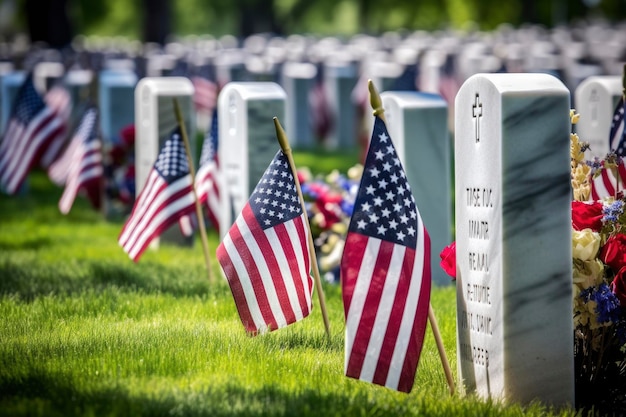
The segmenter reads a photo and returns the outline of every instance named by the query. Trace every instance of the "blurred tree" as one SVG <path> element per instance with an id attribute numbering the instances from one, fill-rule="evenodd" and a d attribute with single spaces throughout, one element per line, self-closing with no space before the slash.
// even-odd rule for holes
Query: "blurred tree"
<path id="1" fill-rule="evenodd" d="M 143 20 L 143 42 L 154 42 L 163 45 L 166 41 L 171 32 L 171 9 L 170 0 L 142 0 Z"/>
<path id="2" fill-rule="evenodd" d="M 70 22 L 68 14 L 68 7 L 67 0 L 26 0 L 24 5 L 27 19 L 28 31 L 31 42 L 42 42 L 53 48 L 61 48 L 69 45 L 74 35 Z"/>

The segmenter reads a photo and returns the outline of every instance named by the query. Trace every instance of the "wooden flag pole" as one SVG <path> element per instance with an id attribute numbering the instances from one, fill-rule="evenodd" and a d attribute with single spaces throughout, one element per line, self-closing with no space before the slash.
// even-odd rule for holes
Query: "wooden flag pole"
<path id="1" fill-rule="evenodd" d="M 452 396 L 455 391 L 454 381 L 449 363 L 447 357 L 432 305 L 429 304 L 429 309 L 428 316 L 438 350 L 444 370 L 450 393 Z M 382 105 L 382 101 L 378 92 L 371 79 L 368 82 L 368 86 L 371 106 L 373 110 L 373 115 L 379 117 L 386 125 L 386 120 L 384 114 L 384 109 Z"/>
<path id="2" fill-rule="evenodd" d="M 330 326 L 325 301 L 325 297 L 321 282 L 312 235 L 309 222 L 305 221 L 308 229 L 308 243 L 315 284 L 318 295 L 322 315 L 327 336 L 330 338 Z M 273 117 L 277 137 L 283 152 L 287 157 L 289 162 L 291 171 L 294 178 L 303 213 L 306 213 L 306 209 L 297 173 L 290 146 L 286 134 L 281 125 L 277 117 Z"/>
<path id="3" fill-rule="evenodd" d="M 186 154 L 192 180 L 192 188 L 195 202 L 196 210 L 205 260 L 209 282 L 213 284 L 214 282 L 214 278 L 210 261 L 208 241 L 206 233 L 204 220 L 201 206 L 197 194 L 195 186 L 195 171 L 191 155 L 190 146 L 183 117 L 177 98 L 174 96 L 173 101 L 176 118 L 180 128 L 186 152 Z"/>

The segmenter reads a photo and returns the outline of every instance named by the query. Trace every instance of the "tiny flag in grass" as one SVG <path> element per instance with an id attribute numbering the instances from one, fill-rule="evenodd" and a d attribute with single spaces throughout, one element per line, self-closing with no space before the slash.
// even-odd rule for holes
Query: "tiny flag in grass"
<path id="1" fill-rule="evenodd" d="M 65 126 L 54 110 L 49 107 L 35 89 L 31 74 L 26 79 L 17 94 L 10 118 L 0 146 L 0 187 L 8 194 L 15 194 L 21 186 L 30 170 L 40 162 L 42 156 L 46 151 L 49 145 L 60 135 L 64 132 Z"/>
<path id="2" fill-rule="evenodd" d="M 101 149 L 101 142 L 98 136 L 97 111 L 94 106 L 86 110 L 67 150 L 60 159 L 59 163 L 67 163 L 67 173 L 64 191 L 59 202 L 60 213 L 66 214 L 70 211 L 76 196 L 81 189 L 85 191 L 93 207 L 97 209 L 100 207 L 100 197 L 101 193 L 103 169 Z"/>
<path id="3" fill-rule="evenodd" d="M 204 139 L 199 163 L 199 167 L 195 179 L 195 185 L 199 200 L 201 204 L 206 204 L 208 217 L 215 230 L 219 231 L 220 193 L 220 184 L 218 154 L 218 124 L 217 109 L 214 108 L 211 126 Z"/>
<path id="4" fill-rule="evenodd" d="M 429 308 L 431 280 L 430 259 L 430 240 L 421 218 L 400 162 L 383 121 L 377 116 L 352 217 L 350 223 L 341 263 L 342 290 L 346 323 L 345 358 L 345 372 L 347 376 L 409 393 L 413 386 L 417 365 L 422 348 Z"/>
<path id="5" fill-rule="evenodd" d="M 183 142 L 181 136 L 180 128 L 176 128 L 163 145 L 143 189 L 137 199 L 129 218 L 125 224 L 118 239 L 120 245 L 133 261 L 137 262 L 151 241 L 176 222 L 183 216 L 191 214 L 195 209 L 195 199 L 193 189 L 193 184 Z"/>
<path id="6" fill-rule="evenodd" d="M 217 250 L 217 257 L 230 286 L 241 320 L 247 332 L 254 335 L 284 327 L 309 315 L 311 310 L 312 280 L 309 274 L 310 264 L 307 218 L 298 196 L 296 184 L 287 158 L 282 151 L 278 151 L 241 212 Z"/>

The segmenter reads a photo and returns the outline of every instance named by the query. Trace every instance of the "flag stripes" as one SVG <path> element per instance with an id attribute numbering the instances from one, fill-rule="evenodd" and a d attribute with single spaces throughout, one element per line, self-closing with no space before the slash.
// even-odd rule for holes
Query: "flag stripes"
<path id="1" fill-rule="evenodd" d="M 425 321 L 420 322 L 414 318 L 428 315 L 428 291 L 422 291 L 422 280 L 410 279 L 415 270 L 419 274 L 430 274 L 428 263 L 424 263 L 423 256 L 415 256 L 416 252 L 430 255 L 429 239 L 426 234 L 420 234 L 416 250 L 359 234 L 350 234 L 346 243 L 353 248 L 349 255 L 361 261 L 351 271 L 349 280 L 356 283 L 352 288 L 344 287 L 344 303 L 346 311 L 346 343 L 345 372 L 347 376 L 406 392 L 412 387 L 425 331 Z"/>
<path id="2" fill-rule="evenodd" d="M 0 183 L 8 194 L 15 194 L 25 179 L 32 167 L 37 164 L 47 147 L 64 129 L 62 122 L 58 119 L 53 111 L 45 106 L 26 126 L 16 119 L 11 119 L 3 141 L 0 145 Z"/>
<path id="3" fill-rule="evenodd" d="M 232 291 L 243 324 L 247 331 L 254 334 L 279 329 L 308 316 L 311 310 L 311 300 L 312 282 L 308 274 L 310 263 L 308 255 L 308 231 L 304 214 L 292 220 L 265 230 L 261 229 L 249 205 L 246 205 L 242 212 L 218 249 L 217 254 Z"/>
<path id="4" fill-rule="evenodd" d="M 612 169 L 602 167 L 599 175 L 594 178 L 592 176 L 591 185 L 591 198 L 594 200 L 599 200 L 606 197 L 616 196 L 618 192 L 624 192 L 626 185 L 626 167 L 623 161 L 619 160 L 617 166 L 618 179 L 615 175 Z"/>
<path id="5" fill-rule="evenodd" d="M 72 164 L 68 177 L 69 179 L 59 202 L 59 208 L 61 213 L 65 214 L 69 213 L 78 192 L 81 187 L 99 189 L 99 184 L 102 177 L 103 171 L 101 149 L 101 144 L 99 140 L 91 140 L 76 148 L 74 154 L 78 160 Z M 92 203 L 97 206 L 97 202 Z"/>
<path id="6" fill-rule="evenodd" d="M 147 183 L 132 211 L 130 216 L 122 231 L 118 240 L 120 244 L 133 261 L 137 262 L 153 238 L 157 236 L 177 221 L 180 214 L 189 214 L 195 210 L 194 199 L 191 189 L 192 185 L 190 176 L 185 176 L 169 185 L 157 172 L 153 170 L 150 175 Z"/>

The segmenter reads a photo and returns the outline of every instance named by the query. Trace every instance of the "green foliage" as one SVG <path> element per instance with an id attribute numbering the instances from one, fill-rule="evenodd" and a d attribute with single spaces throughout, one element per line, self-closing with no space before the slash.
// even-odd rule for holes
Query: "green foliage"
<path id="1" fill-rule="evenodd" d="M 449 396 L 440 360 L 429 328 L 421 357 L 414 391 L 408 395 L 343 377 L 343 308 L 339 286 L 324 284 L 332 336 L 326 337 L 317 299 L 311 316 L 291 326 L 263 336 L 248 337 L 242 328 L 227 283 L 220 278 L 212 285 L 208 282 L 199 241 L 191 249 L 162 244 L 158 251 L 149 250 L 137 265 L 128 259 L 116 242 L 122 223 L 105 222 L 81 196 L 68 216 L 60 215 L 56 206 L 61 190 L 52 186 L 40 171 L 29 177 L 29 190 L 19 197 L 0 196 L 0 325 L 0 416 L 337 416 L 517 416 L 574 415 L 570 410 L 550 410 L 536 403 L 527 406 L 499 404 L 470 397 Z M 455 373 L 455 287 L 434 288 L 431 302 L 436 312 L 447 355 Z M 313 153 L 308 155 L 297 152 L 297 159 L 342 162 L 328 154 Z M 211 232 L 210 245 L 213 254 L 219 239 Z M 219 269 L 212 258 L 214 271 L 219 278 Z M 314 170 L 325 173 L 326 166 Z"/>

